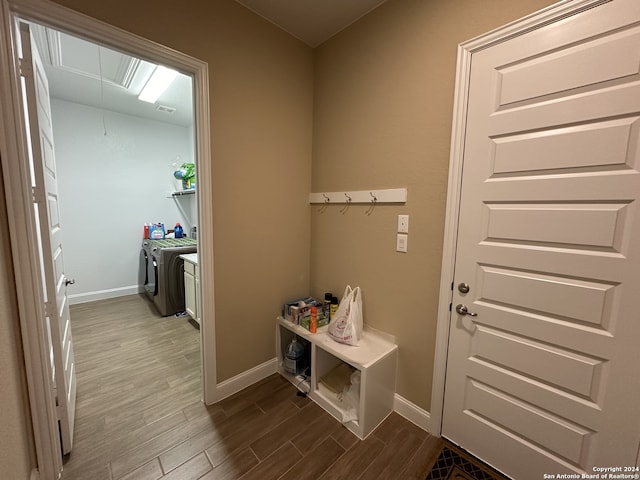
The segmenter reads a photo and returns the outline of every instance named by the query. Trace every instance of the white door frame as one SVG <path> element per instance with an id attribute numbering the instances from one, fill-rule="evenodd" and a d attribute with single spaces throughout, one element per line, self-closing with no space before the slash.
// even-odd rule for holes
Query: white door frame
<path id="1" fill-rule="evenodd" d="M 27 137 L 25 133 L 21 94 L 19 66 L 15 60 L 18 46 L 15 36 L 17 19 L 29 20 L 128 53 L 133 56 L 171 67 L 194 78 L 196 155 L 198 168 L 197 196 L 199 239 L 213 238 L 213 220 L 211 174 L 209 96 L 208 67 L 206 63 L 71 10 L 46 0 L 0 0 L 0 153 L 9 221 L 9 227 L 21 330 L 38 468 L 41 479 L 55 479 L 61 469 L 60 448 L 54 402 L 49 386 L 50 370 L 47 356 L 45 334 L 35 320 L 44 315 L 41 301 L 43 288 L 38 260 L 38 246 L 34 219 L 31 213 L 33 204 L 28 163 Z M 202 296 L 201 335 L 202 343 L 203 395 L 205 403 L 210 404 L 218 399 L 216 374 L 213 251 L 212 242 L 199 241 L 200 289 L 208 294 Z"/>
<path id="2" fill-rule="evenodd" d="M 430 414 L 432 435 L 441 436 L 444 402 L 446 368 L 448 349 L 454 274 L 461 191 L 468 97 L 470 82 L 471 63 L 474 53 L 572 15 L 612 0 L 565 0 L 459 45 L 458 54 L 451 141 L 449 174 L 439 301 Z"/>

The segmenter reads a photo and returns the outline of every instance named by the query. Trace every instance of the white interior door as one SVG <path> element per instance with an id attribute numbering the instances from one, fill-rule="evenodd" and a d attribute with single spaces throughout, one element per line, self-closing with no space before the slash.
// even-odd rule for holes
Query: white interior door
<path id="1" fill-rule="evenodd" d="M 515 479 L 541 479 L 544 473 L 594 473 L 593 468 L 636 466 L 640 437 L 640 383 L 637 372 L 640 361 L 640 134 L 640 3 L 636 0 L 613 0 L 474 53 L 471 61 L 453 297 L 445 389 L 442 434 Z M 456 313 L 456 305 L 465 305 L 470 315 Z M 461 282 L 470 285 L 468 294 L 457 287 Z"/>
<path id="2" fill-rule="evenodd" d="M 38 53 L 30 33 L 29 25 L 21 22 L 20 31 L 22 46 L 21 73 L 24 79 L 23 83 L 30 138 L 30 150 L 34 199 L 34 212 L 40 235 L 42 274 L 45 293 L 44 299 L 46 315 L 45 321 L 50 343 L 49 347 L 53 373 L 52 388 L 54 388 L 59 422 L 63 455 L 68 453 L 72 450 L 76 395 L 75 368 L 68 301 L 66 292 L 67 284 L 64 268 L 61 228 L 60 221 L 50 103 L 47 78 Z"/>

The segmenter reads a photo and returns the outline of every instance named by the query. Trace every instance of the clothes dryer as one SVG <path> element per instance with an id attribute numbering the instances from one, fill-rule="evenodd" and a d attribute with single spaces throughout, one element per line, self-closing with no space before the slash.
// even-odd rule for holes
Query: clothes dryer
<path id="1" fill-rule="evenodd" d="M 178 238 L 180 239 L 144 240 L 142 244 L 141 254 L 141 277 L 144 277 L 144 287 L 147 294 L 152 300 L 161 315 L 165 317 L 185 310 L 184 287 L 184 262 L 179 256 L 183 254 L 197 252 L 197 240 L 190 238 Z"/>

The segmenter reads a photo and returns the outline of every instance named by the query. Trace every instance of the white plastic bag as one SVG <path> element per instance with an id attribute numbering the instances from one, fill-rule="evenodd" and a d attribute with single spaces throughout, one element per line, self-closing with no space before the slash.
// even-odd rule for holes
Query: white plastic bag
<path id="1" fill-rule="evenodd" d="M 337 342 L 357 346 L 362 334 L 363 324 L 361 291 L 359 286 L 354 289 L 347 285 L 345 292 L 341 300 L 334 320 L 332 317 L 328 330 L 328 335 Z"/>

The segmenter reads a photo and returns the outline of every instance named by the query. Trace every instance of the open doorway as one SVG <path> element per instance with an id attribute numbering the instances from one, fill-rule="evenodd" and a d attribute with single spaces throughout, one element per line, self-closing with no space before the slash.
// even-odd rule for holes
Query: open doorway
<path id="1" fill-rule="evenodd" d="M 59 205 L 65 245 L 65 269 L 76 281 L 68 289 L 70 305 L 146 292 L 145 285 L 157 283 L 150 280 L 146 263 L 140 261 L 144 224 L 164 224 L 163 236 L 173 237 L 174 226 L 181 225 L 184 238 L 191 238 L 197 226 L 197 209 L 194 182 L 185 183 L 173 175 L 195 165 L 193 98 L 192 77 L 179 73 L 153 103 L 140 100 L 139 95 L 160 67 L 152 63 L 41 25 L 34 25 L 32 30 L 48 78 L 60 201 Z M 158 313 L 165 317 L 184 311 L 183 280 L 173 274 L 162 281 L 173 283 L 171 292 L 181 293 L 170 306 L 158 303 Z M 193 253 L 197 249 L 193 246 L 184 253 Z"/>
<path id="2" fill-rule="evenodd" d="M 199 176 L 209 179 L 211 170 L 209 150 L 208 75 L 206 64 L 197 60 L 49 3 L 34 2 L 28 6 L 11 0 L 3 0 L 2 18 L 3 30 L 0 55 L 8 68 L 0 80 L 0 101 L 2 105 L 3 133 L 0 137 L 2 156 L 13 160 L 2 164 L 9 218 L 13 261 L 26 368 L 38 466 L 42 478 L 55 478 L 60 469 L 59 460 L 60 448 L 57 429 L 56 410 L 50 384 L 51 370 L 43 340 L 46 334 L 39 322 L 46 310 L 41 301 L 42 287 L 38 262 L 38 244 L 31 212 L 34 199 L 28 176 L 27 134 L 23 128 L 25 115 L 21 103 L 19 48 L 15 28 L 17 19 L 39 23 L 104 44 L 123 52 L 174 68 L 192 77 L 194 81 L 194 94 L 196 156 L 199 162 Z M 205 402 L 211 403 L 215 397 L 215 354 L 214 343 L 212 247 L 208 245 L 199 253 L 200 259 L 206 266 L 201 273 L 200 286 L 211 294 L 202 300 L 202 341 L 203 395 Z M 211 193 L 204 185 L 195 195 L 205 237 L 211 227 Z"/>
<path id="3" fill-rule="evenodd" d="M 67 454 L 65 468 L 67 474 L 96 467 L 96 454 L 85 455 L 92 445 L 122 444 L 129 434 L 139 436 L 153 421 L 173 413 L 178 404 L 188 405 L 201 399 L 199 325 L 192 309 L 192 319 L 185 311 L 185 279 L 182 255 L 187 253 L 197 259 L 197 241 L 190 232 L 196 232 L 197 210 L 194 179 L 181 178 L 195 170 L 195 161 L 192 77 L 174 71 L 172 82 L 167 82 L 152 103 L 141 98 L 162 67 L 41 25 L 30 24 L 34 52 L 41 52 L 37 80 L 49 84 L 38 104 L 49 104 L 53 151 L 51 161 L 55 174 L 46 184 L 56 183 L 56 238 L 61 238 L 57 263 L 67 276 L 75 278 L 64 288 L 70 305 L 68 324 L 61 321 L 62 357 L 53 370 L 68 372 L 69 379 L 56 377 L 56 397 L 66 417 L 60 419 L 63 453 Z M 69 383 L 69 395 L 60 396 L 65 384 Z M 104 424 L 104 429 L 96 429 L 95 424 Z"/>

